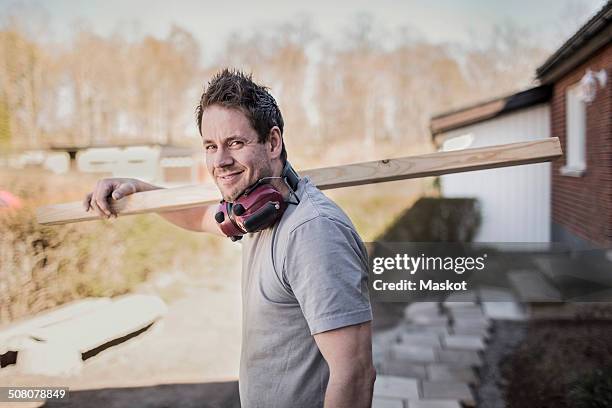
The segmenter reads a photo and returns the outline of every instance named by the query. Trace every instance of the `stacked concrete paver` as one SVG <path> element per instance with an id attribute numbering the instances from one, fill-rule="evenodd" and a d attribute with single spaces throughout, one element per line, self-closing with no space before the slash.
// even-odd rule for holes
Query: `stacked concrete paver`
<path id="1" fill-rule="evenodd" d="M 417 302 L 406 307 L 403 321 L 394 328 L 374 335 L 373 344 L 374 359 L 378 375 L 375 383 L 373 408 L 450 408 L 473 407 L 476 403 L 472 389 L 478 382 L 478 368 L 482 363 L 482 354 L 485 350 L 490 333 L 492 319 L 523 319 L 524 317 L 516 302 L 510 298 L 505 302 L 479 302 L 477 294 L 463 294 L 461 299 L 448 299 L 444 302 Z"/>

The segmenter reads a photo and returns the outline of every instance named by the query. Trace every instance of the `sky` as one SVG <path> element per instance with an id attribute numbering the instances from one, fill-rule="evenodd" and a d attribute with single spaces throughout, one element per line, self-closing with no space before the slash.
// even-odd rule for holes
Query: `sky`
<path id="1" fill-rule="evenodd" d="M 341 37 L 348 24 L 359 14 L 367 13 L 382 27 L 390 32 L 406 26 L 412 34 L 435 43 L 450 43 L 465 45 L 477 39 L 485 39 L 495 24 L 502 24 L 510 20 L 529 30 L 541 41 L 556 43 L 555 47 L 561 44 L 560 32 L 573 32 L 605 4 L 605 0 L 516 0 L 512 1 L 460 0 L 431 0 L 427 1 L 405 0 L 363 0 L 341 1 L 319 0 L 298 1 L 278 0 L 249 1 L 235 0 L 230 1 L 190 0 L 159 1 L 151 0 L 107 0 L 103 1 L 81 0 L 0 0 L 0 17 L 15 14 L 35 19 L 44 16 L 56 41 L 68 41 L 76 26 L 83 25 L 104 36 L 118 31 L 133 36 L 152 35 L 163 39 L 174 23 L 191 32 L 201 45 L 203 60 L 216 57 L 230 34 L 238 32 L 247 33 L 254 27 L 271 27 L 291 21 L 298 21 L 309 18 L 316 30 L 326 39 L 333 41 Z"/>

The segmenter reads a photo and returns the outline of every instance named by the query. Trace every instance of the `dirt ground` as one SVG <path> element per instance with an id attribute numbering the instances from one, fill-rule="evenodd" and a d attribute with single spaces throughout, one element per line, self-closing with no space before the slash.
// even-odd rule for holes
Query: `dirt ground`
<path id="1" fill-rule="evenodd" d="M 168 314 L 158 323 L 142 334 L 86 360 L 80 375 L 67 377 L 52 377 L 19 374 L 13 365 L 0 370 L 0 385 L 37 386 L 61 386 L 70 388 L 71 396 L 69 404 L 49 403 L 46 407 L 156 407 L 239 407 L 237 385 L 240 351 L 241 323 L 240 268 L 237 263 L 215 275 L 200 279 L 191 278 L 163 283 L 165 296 L 172 298 L 168 303 Z M 12 405 L 22 408 L 39 406 L 43 403 L 20 403 Z M 0 407 L 11 406 L 6 403 L 0 403 Z"/>
<path id="2" fill-rule="evenodd" d="M 505 397 L 508 408 L 536 407 L 541 408 L 575 408 L 578 403 L 572 396 L 579 384 L 598 370 L 610 370 L 612 361 L 612 320 L 580 319 L 578 320 L 548 320 L 531 322 L 527 328 L 525 337 L 517 349 L 501 365 L 502 374 L 505 380 Z M 588 391 L 589 400 L 609 401 L 603 405 L 589 402 L 587 406 L 594 407 L 609 406 L 612 390 L 608 383 L 607 388 L 601 387 L 595 392 Z"/>
<path id="3" fill-rule="evenodd" d="M 475 405 L 480 408 L 507 408 L 504 394 L 507 381 L 501 368 L 501 363 L 509 358 L 514 352 L 524 339 L 526 334 L 528 323 L 524 321 L 517 321 L 497 320 L 493 322 L 493 328 L 489 342 L 483 356 L 483 363 L 478 371 L 480 379 L 479 383 L 474 389 L 477 404 Z M 523 408 L 531 408 L 529 404 Z"/>

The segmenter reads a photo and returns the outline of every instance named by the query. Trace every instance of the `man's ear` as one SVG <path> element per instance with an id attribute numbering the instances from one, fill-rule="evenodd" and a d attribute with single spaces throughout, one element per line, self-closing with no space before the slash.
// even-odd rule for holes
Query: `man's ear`
<path id="1" fill-rule="evenodd" d="M 270 152 L 271 158 L 275 159 L 280 157 L 282 151 L 283 141 L 281 133 L 280 128 L 275 125 L 270 131 L 269 136 Z"/>

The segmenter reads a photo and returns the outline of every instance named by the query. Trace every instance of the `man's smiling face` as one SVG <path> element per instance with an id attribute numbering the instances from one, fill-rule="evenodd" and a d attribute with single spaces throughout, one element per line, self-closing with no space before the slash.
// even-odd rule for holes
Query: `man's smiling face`
<path id="1" fill-rule="evenodd" d="M 244 113 L 237 109 L 226 108 L 219 105 L 213 105 L 204 109 L 202 117 L 201 131 L 208 172 L 213 178 L 225 201 L 232 202 L 248 187 L 261 178 L 272 176 L 272 166 L 269 142 L 259 143 L 257 133 Z"/>

